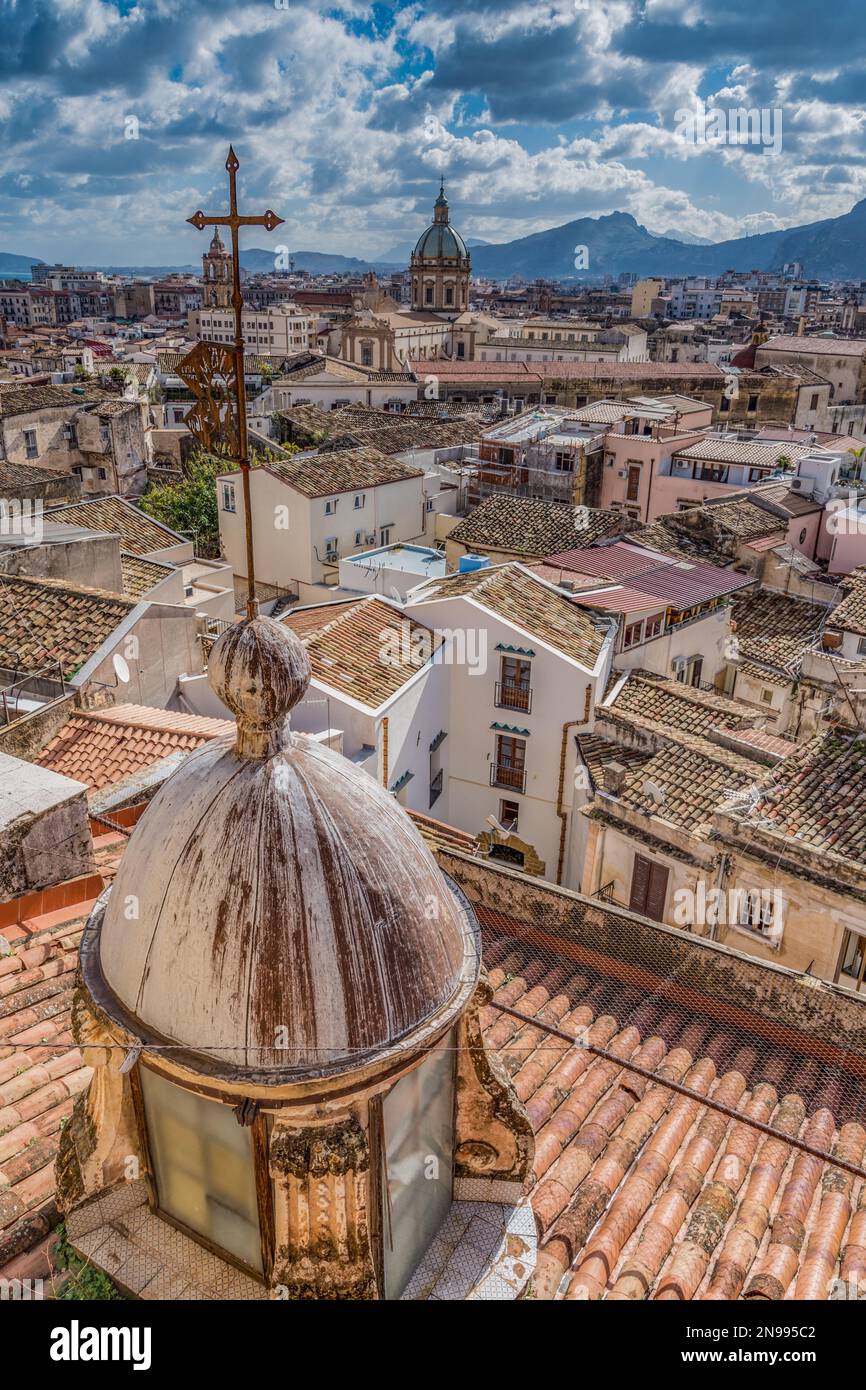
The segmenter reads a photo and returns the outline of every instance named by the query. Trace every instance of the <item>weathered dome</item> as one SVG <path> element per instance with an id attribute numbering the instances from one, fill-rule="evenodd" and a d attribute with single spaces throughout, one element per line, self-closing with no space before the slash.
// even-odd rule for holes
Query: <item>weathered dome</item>
<path id="1" fill-rule="evenodd" d="M 478 948 L 468 913 L 447 883 L 410 819 L 387 791 L 346 759 L 307 736 L 289 731 L 287 713 L 310 681 L 306 651 L 291 630 L 263 617 L 229 628 L 214 646 L 209 679 L 238 718 L 238 740 L 216 739 L 192 754 L 162 787 L 131 837 L 102 917 L 81 960 L 92 995 L 145 1042 L 177 1042 L 219 1075 L 241 1074 L 274 1084 L 352 1071 L 446 1025 L 463 1008 L 478 976 Z"/>
<path id="2" fill-rule="evenodd" d="M 468 251 L 462 237 L 446 222 L 438 222 L 431 225 L 422 235 L 416 244 L 413 256 L 424 260 L 468 258 Z"/>

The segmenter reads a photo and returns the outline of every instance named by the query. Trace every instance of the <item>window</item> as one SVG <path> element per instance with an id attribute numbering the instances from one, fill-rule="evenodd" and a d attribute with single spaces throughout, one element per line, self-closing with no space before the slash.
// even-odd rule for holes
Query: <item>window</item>
<path id="1" fill-rule="evenodd" d="M 338 537 L 325 538 L 324 545 L 325 557 L 327 561 L 334 562 L 339 558 Z"/>
<path id="2" fill-rule="evenodd" d="M 441 755 L 439 745 L 430 751 L 429 760 L 429 809 L 433 806 L 441 794 L 443 787 L 443 770 L 441 764 Z"/>
<path id="3" fill-rule="evenodd" d="M 433 287 L 429 285 L 425 287 L 425 304 L 433 304 Z"/>
<path id="4" fill-rule="evenodd" d="M 523 793 L 525 782 L 525 756 L 526 740 L 509 735 L 498 735 L 496 741 L 495 760 L 491 770 L 491 780 L 494 785 L 512 787 Z"/>
<path id="5" fill-rule="evenodd" d="M 633 502 L 639 500 L 641 470 L 639 464 L 629 464 L 628 469 L 628 476 L 626 496 L 626 500 Z"/>
<path id="6" fill-rule="evenodd" d="M 365 493 L 355 494 L 353 505 L 356 510 L 364 507 L 365 503 Z"/>
<path id="7" fill-rule="evenodd" d="M 452 305 L 454 301 L 454 296 L 453 287 L 447 286 L 445 292 L 445 303 L 448 305 Z"/>
<path id="8" fill-rule="evenodd" d="M 239 1124 L 231 1108 L 187 1091 L 142 1065 L 139 1073 L 159 1208 L 194 1233 L 220 1247 L 255 1271 L 263 1270 L 251 1129 Z"/>
<path id="9" fill-rule="evenodd" d="M 371 343 L 365 342 L 361 346 L 361 365 L 365 367 L 373 367 L 373 347 Z"/>
<path id="10" fill-rule="evenodd" d="M 500 678 L 496 691 L 496 706 L 529 712 L 531 705 L 530 675 L 531 671 L 530 662 L 524 659 L 502 655 L 500 667 Z"/>
<path id="11" fill-rule="evenodd" d="M 662 631 L 664 617 L 663 613 L 659 613 L 647 618 L 645 622 L 645 627 L 644 636 L 646 641 L 655 637 Z"/>
<path id="12" fill-rule="evenodd" d="M 866 655 L 866 637 L 861 637 L 858 642 L 858 654 L 862 655 Z"/>
<path id="13" fill-rule="evenodd" d="M 839 983 L 849 988 L 861 991 L 866 970 L 866 937 L 848 928 L 845 933 L 837 978 Z"/>
<path id="14" fill-rule="evenodd" d="M 720 413 L 726 413 L 730 411 L 730 401 L 728 397 L 722 396 L 720 403 Z"/>
<path id="15" fill-rule="evenodd" d="M 663 920 L 669 872 L 668 868 L 635 854 L 630 895 L 629 910 L 658 921 Z"/>
<path id="16" fill-rule="evenodd" d="M 755 394 L 751 394 L 748 399 L 747 411 L 750 413 L 756 413 L 758 406 L 758 396 Z"/>
<path id="17" fill-rule="evenodd" d="M 34 458 L 38 456 L 37 434 L 35 430 L 28 429 L 23 431 L 25 449 L 27 458 Z"/>
<path id="18" fill-rule="evenodd" d="M 354 541 L 355 546 L 359 546 L 365 543 L 365 533 L 360 530 L 355 532 Z"/>
<path id="19" fill-rule="evenodd" d="M 765 688 L 761 689 L 760 697 L 763 703 L 771 704 L 773 699 L 773 694 L 772 690 Z"/>
<path id="20" fill-rule="evenodd" d="M 105 468 L 101 467 L 98 470 L 98 476 L 99 480 L 107 480 L 107 472 Z"/>
<path id="21" fill-rule="evenodd" d="M 512 834 L 517 834 L 519 821 L 519 803 L 512 800 L 499 800 L 499 822 L 506 831 Z"/>
<path id="22" fill-rule="evenodd" d="M 819 393 L 813 393 L 811 397 L 809 409 L 813 411 L 817 410 L 819 402 Z"/>
<path id="23" fill-rule="evenodd" d="M 780 933 L 782 924 L 776 921 L 776 894 L 763 890 L 753 889 L 739 894 L 738 925 L 764 936 L 773 937 Z"/>
<path id="24" fill-rule="evenodd" d="M 234 484 L 230 483 L 222 483 L 222 510 L 229 513 L 234 513 L 236 509 Z"/>
<path id="25" fill-rule="evenodd" d="M 627 649 L 640 644 L 643 636 L 643 622 L 639 621 L 625 626 L 623 641 L 623 650 Z"/>
<path id="26" fill-rule="evenodd" d="M 402 1078 L 382 1100 L 384 1154 L 383 1209 L 381 1224 L 384 1235 L 384 1282 L 386 1299 L 399 1299 L 451 1207 L 453 1182 L 455 1035 L 448 1035 L 421 1065 Z"/>
<path id="27" fill-rule="evenodd" d="M 380 545 L 385 546 L 390 544 L 391 532 L 391 526 L 388 526 L 380 528 Z"/>
<path id="28" fill-rule="evenodd" d="M 557 472 L 569 473 L 573 471 L 574 460 L 571 453 L 563 451 L 556 451 L 555 456 L 555 467 Z"/>
<path id="29" fill-rule="evenodd" d="M 338 499 L 334 498 L 326 501 L 324 510 L 326 515 L 332 515 L 337 511 Z"/>

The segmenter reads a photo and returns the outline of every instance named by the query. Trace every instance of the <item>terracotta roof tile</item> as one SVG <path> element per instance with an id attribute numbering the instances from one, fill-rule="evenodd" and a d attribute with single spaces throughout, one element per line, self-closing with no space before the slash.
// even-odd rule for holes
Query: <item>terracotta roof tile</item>
<path id="1" fill-rule="evenodd" d="M 146 559 L 126 552 L 121 552 L 121 562 L 124 593 L 136 597 L 143 597 L 157 584 L 173 572 L 173 566 Z"/>
<path id="2" fill-rule="evenodd" d="M 634 524 L 621 513 L 528 498 L 493 496 L 481 503 L 449 533 L 448 539 L 470 548 L 492 549 L 517 556 L 541 559 L 547 556 L 590 544 L 600 537 L 615 535 L 628 531 Z"/>
<path id="3" fill-rule="evenodd" d="M 356 448 L 342 448 L 329 453 L 296 455 L 288 459 L 275 459 L 262 466 L 306 497 L 315 498 L 417 478 L 423 478 L 423 470 L 405 464 L 375 448 L 360 447 Z"/>
<path id="4" fill-rule="evenodd" d="M 804 655 L 819 639 L 828 616 L 828 609 L 804 600 L 766 590 L 759 590 L 748 594 L 734 597 L 731 624 L 740 652 L 747 658 L 761 665 L 769 665 L 792 676 L 798 672 Z"/>
<path id="5" fill-rule="evenodd" d="M 477 604 L 591 670 L 599 657 L 606 633 L 603 621 L 596 623 L 571 601 L 519 564 L 510 563 L 434 580 L 413 596 L 415 603 L 431 603 L 462 595 L 468 596 Z"/>
<path id="6" fill-rule="evenodd" d="M 52 522 L 120 535 L 123 549 L 130 554 L 143 555 L 179 544 L 184 540 L 128 501 L 117 496 L 93 499 L 45 510 L 45 519 Z"/>
<path id="7" fill-rule="evenodd" d="M 32 671 L 54 660 L 61 661 L 67 676 L 89 659 L 136 605 L 132 599 L 98 590 L 69 584 L 64 581 L 17 576 L 0 576 L 0 664 Z"/>
<path id="8" fill-rule="evenodd" d="M 345 603 L 317 605 L 313 608 L 287 611 L 279 620 L 293 629 L 306 645 L 315 679 L 371 709 L 377 709 L 395 694 L 421 667 L 426 657 L 442 643 L 423 623 L 408 619 L 399 609 L 377 598 L 371 597 Z"/>
<path id="9" fill-rule="evenodd" d="M 93 793 L 151 765 L 179 750 L 190 751 L 213 738 L 234 734 L 234 721 L 208 718 L 142 706 L 123 705 L 106 710 L 76 712 L 33 761 L 46 768 L 85 784 Z"/>

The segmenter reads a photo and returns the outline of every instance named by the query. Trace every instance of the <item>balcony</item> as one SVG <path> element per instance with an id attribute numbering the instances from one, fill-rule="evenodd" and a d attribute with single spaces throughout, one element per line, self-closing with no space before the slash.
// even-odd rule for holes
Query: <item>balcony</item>
<path id="1" fill-rule="evenodd" d="M 526 775 L 525 768 L 498 763 L 492 763 L 490 770 L 490 785 L 496 787 L 503 787 L 523 793 L 525 789 L 525 783 Z"/>
<path id="2" fill-rule="evenodd" d="M 516 710 L 526 713 L 531 712 L 532 692 L 530 686 L 504 681 L 497 681 L 495 688 L 495 707 Z"/>

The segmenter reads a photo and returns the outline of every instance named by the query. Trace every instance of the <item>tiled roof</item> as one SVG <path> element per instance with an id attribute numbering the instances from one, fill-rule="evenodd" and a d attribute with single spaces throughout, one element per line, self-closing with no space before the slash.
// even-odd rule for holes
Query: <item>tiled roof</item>
<path id="1" fill-rule="evenodd" d="M 181 543 L 183 539 L 127 501 L 118 496 L 109 496 L 45 510 L 45 518 L 52 522 L 82 527 L 91 530 L 119 534 L 122 541 L 122 548 L 130 554 L 143 555 Z"/>
<path id="2" fill-rule="evenodd" d="M 400 610 L 378 598 L 371 597 L 342 603 L 318 605 L 312 608 L 289 610 L 279 619 L 306 643 L 314 679 L 372 709 L 378 709 L 421 669 L 425 657 L 441 645 L 441 638 L 435 637 L 424 624 L 408 619 Z"/>
<path id="3" fill-rule="evenodd" d="M 605 638 L 605 631 L 565 597 L 518 564 L 511 563 L 433 580 L 413 596 L 414 602 L 425 603 L 465 595 L 484 608 L 588 669 L 595 666 Z"/>
<path id="4" fill-rule="evenodd" d="M 639 768 L 646 764 L 653 755 L 650 751 L 622 744 L 596 734 L 590 735 L 578 735 L 576 740 L 582 757 L 588 768 L 596 787 L 604 787 L 604 764 L 614 762 L 632 770 Z"/>
<path id="5" fill-rule="evenodd" d="M 75 1098 L 87 1085 L 91 1074 L 72 1038 L 70 1010 L 78 963 L 78 947 L 87 917 L 98 894 L 113 875 L 118 858 L 118 837 L 104 836 L 94 841 L 98 873 L 91 878 L 74 880 L 64 887 L 67 906 L 41 912 L 18 925 L 0 927 L 10 954 L 0 954 L 0 1252 L 17 1225 L 31 1219 L 52 1200 L 55 1187 L 54 1165 L 61 1129 L 70 1116 Z"/>
<path id="6" fill-rule="evenodd" d="M 695 837 L 703 838 L 711 826 L 714 811 L 738 791 L 758 784 L 764 771 L 762 764 L 701 739 L 692 739 L 686 734 L 680 734 L 676 740 L 669 743 L 641 767 L 630 774 L 619 798 L 626 806 L 679 827 Z M 655 797 L 650 790 L 650 786 L 656 790 Z"/>
<path id="7" fill-rule="evenodd" d="M 0 576 L 0 664 L 33 671 L 53 660 L 60 660 L 67 677 L 88 660 L 135 606 L 133 600 L 98 590 L 71 585 L 64 581 L 16 576 Z"/>
<path id="8" fill-rule="evenodd" d="M 732 629 L 742 655 L 762 665 L 771 665 L 792 675 L 799 670 L 804 653 L 813 646 L 823 630 L 828 610 L 805 600 L 766 590 L 760 590 L 733 598 Z"/>
<path id="9" fill-rule="evenodd" d="M 776 443 L 720 438 L 709 436 L 674 452 L 673 459 L 681 458 L 744 464 L 754 467 L 775 468 L 780 458 L 786 457 L 793 460 L 811 451 L 808 445 L 785 441 Z"/>
<path id="10" fill-rule="evenodd" d="M 763 729 L 750 727 L 741 729 L 730 729 L 726 731 L 730 738 L 759 752 L 767 752 L 779 757 L 786 757 L 796 751 L 798 746 L 795 742 L 787 738 L 772 734 Z"/>
<path id="11" fill-rule="evenodd" d="M 866 570 L 856 570 L 844 579 L 842 586 L 846 596 L 832 611 L 827 619 L 827 627 L 851 632 L 861 635 L 866 635 Z"/>
<path id="12" fill-rule="evenodd" d="M 0 417 L 6 418 L 39 410 L 67 406 L 83 406 L 93 402 L 109 401 L 117 397 L 112 393 L 90 385 L 81 388 L 59 385 L 0 386 Z M 73 394 L 73 389 L 79 389 L 81 394 Z"/>
<path id="13" fill-rule="evenodd" d="M 558 955 L 532 925 L 483 902 L 475 902 L 493 999 L 481 1014 L 486 1042 L 509 1072 L 536 1136 L 531 1197 L 540 1246 L 532 1285 L 537 1299 L 593 1300 L 820 1299 L 862 1261 L 866 1222 L 857 1180 L 847 1172 L 785 1143 L 787 1135 L 861 1166 L 866 1142 L 859 1082 L 845 1067 L 845 1051 L 832 1049 L 837 1062 L 816 1059 L 813 1040 L 779 1030 L 741 1008 L 731 1009 L 653 968 L 587 945 L 588 927 L 560 929 Z M 551 1026 L 606 1051 L 604 1057 L 547 1031 Z M 628 944 L 632 918 L 620 911 L 615 928 Z M 629 1062 L 658 1076 L 657 1085 L 616 1063 Z M 739 1117 L 700 1104 L 705 1095 Z M 500 1010 L 499 1003 L 538 1023 L 527 1023 Z M 769 1136 L 748 1124 L 748 1119 L 773 1127 Z M 588 916 L 589 904 L 575 901 L 571 911 Z M 688 1094 L 673 1093 L 663 1082 L 684 1085 Z"/>
<path id="14" fill-rule="evenodd" d="M 477 849 L 477 840 L 475 836 L 416 811 L 407 808 L 407 813 L 433 852 L 442 849 L 455 849 L 471 853 Z"/>
<path id="15" fill-rule="evenodd" d="M 59 479 L 68 479 L 68 474 L 63 470 L 37 466 L 0 459 L 0 494 L 15 494 L 16 488 L 29 487 Z"/>
<path id="16" fill-rule="evenodd" d="M 41 766 L 82 783 L 95 792 L 143 769 L 178 751 L 191 751 L 210 739 L 235 733 L 234 721 L 195 716 L 185 713 L 134 705 L 120 705 L 106 710 L 76 712 L 61 730 L 33 760 Z"/>
<path id="17" fill-rule="evenodd" d="M 309 499 L 423 477 L 423 470 L 409 466 L 373 448 L 355 448 L 320 454 L 298 455 L 286 460 L 274 460 L 262 466 Z"/>
<path id="18" fill-rule="evenodd" d="M 815 353 L 832 356 L 852 355 L 861 357 L 866 351 L 866 341 L 859 339 L 828 338 L 813 336 L 780 335 L 769 339 L 759 347 L 759 351 L 773 350 L 809 354 Z"/>
<path id="19" fill-rule="evenodd" d="M 445 421 L 422 419 L 402 419 L 392 416 L 392 424 L 381 426 L 378 421 L 374 428 L 358 428 L 353 425 L 345 434 L 332 433 L 327 443 L 322 446 L 323 451 L 331 449 L 370 448 L 392 455 L 414 450 L 428 450 L 472 443 L 480 439 L 487 426 L 479 416 L 470 416 L 463 420 Z"/>
<path id="20" fill-rule="evenodd" d="M 797 752 L 773 769 L 771 783 L 764 795 L 745 819 L 799 843 L 802 848 L 830 854 L 855 865 L 862 872 L 866 867 L 866 737 L 835 728 L 799 748 Z"/>
<path id="21" fill-rule="evenodd" d="M 480 547 L 538 559 L 579 546 L 589 544 L 597 538 L 629 531 L 631 523 L 621 513 L 528 498 L 491 496 L 477 507 L 449 533 L 448 539 L 472 549 Z"/>
<path id="22" fill-rule="evenodd" d="M 121 561 L 124 593 L 136 597 L 140 597 L 148 593 L 154 586 L 173 572 L 174 567 L 168 564 L 152 561 L 127 552 L 121 552 Z"/>
<path id="23" fill-rule="evenodd" d="M 613 673 L 612 686 L 598 713 L 606 718 L 613 717 L 639 727 L 653 728 L 675 734 L 682 733 L 702 737 L 714 729 L 729 730 L 755 718 L 755 711 L 744 703 L 644 671 L 631 671 L 615 695 L 616 685 L 621 679 L 621 673 Z"/>
<path id="24" fill-rule="evenodd" d="M 806 515 L 823 509 L 822 504 L 812 498 L 793 490 L 786 482 L 780 481 L 773 483 L 762 483 L 757 485 L 751 494 L 755 503 L 760 504 L 767 502 L 783 510 L 790 516 Z"/>
<path id="25" fill-rule="evenodd" d="M 773 516 L 757 505 L 747 496 L 738 498 L 706 503 L 701 510 L 716 524 L 720 525 L 741 540 L 750 540 L 760 537 L 772 536 L 777 533 L 783 538 L 784 524 L 782 519 Z"/>

